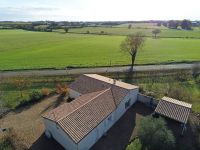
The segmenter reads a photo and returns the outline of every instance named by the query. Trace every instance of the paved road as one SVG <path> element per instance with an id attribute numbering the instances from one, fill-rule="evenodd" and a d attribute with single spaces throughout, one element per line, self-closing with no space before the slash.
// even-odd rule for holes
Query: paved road
<path id="1" fill-rule="evenodd" d="M 127 72 L 130 68 L 130 66 L 124 66 L 122 67 L 111 67 L 93 68 L 83 68 L 59 70 L 39 70 L 35 70 L 17 71 L 6 71 L 0 72 L 0 77 L 11 77 L 19 75 L 27 76 L 36 75 L 42 76 L 41 75 L 45 76 L 58 75 L 66 75 L 90 73 L 96 73 L 115 72 Z M 177 64 L 159 65 L 147 65 L 135 66 L 133 70 L 138 72 L 141 71 L 148 71 L 165 70 L 182 69 L 186 69 L 190 70 L 193 66 L 195 64 L 183 63 L 181 64 Z"/>

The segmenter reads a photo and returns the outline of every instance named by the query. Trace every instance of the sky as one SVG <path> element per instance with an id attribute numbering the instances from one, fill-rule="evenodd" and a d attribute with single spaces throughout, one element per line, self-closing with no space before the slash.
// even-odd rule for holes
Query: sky
<path id="1" fill-rule="evenodd" d="M 180 19 L 200 20 L 200 0 L 0 0 L 0 21 L 37 21 L 42 20 L 65 21 L 126 21 L 155 20 L 167 20 L 174 19 L 182 20 Z"/>

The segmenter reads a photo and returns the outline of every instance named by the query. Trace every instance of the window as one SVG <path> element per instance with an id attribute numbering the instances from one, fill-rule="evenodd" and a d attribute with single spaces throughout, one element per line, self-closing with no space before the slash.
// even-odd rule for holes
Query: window
<path id="1" fill-rule="evenodd" d="M 130 98 L 126 103 L 125 101 L 125 109 L 127 109 L 130 105 L 130 100 L 131 102 Z"/>
<path id="2" fill-rule="evenodd" d="M 108 119 L 108 121 L 112 121 L 112 116 L 109 116 Z"/>

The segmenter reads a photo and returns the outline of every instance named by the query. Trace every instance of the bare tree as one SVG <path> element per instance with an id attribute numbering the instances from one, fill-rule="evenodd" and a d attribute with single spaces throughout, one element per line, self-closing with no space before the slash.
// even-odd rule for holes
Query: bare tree
<path id="1" fill-rule="evenodd" d="M 120 46 L 120 47 L 122 51 L 127 53 L 130 54 L 132 63 L 131 64 L 131 68 L 133 68 L 135 60 L 137 53 L 138 50 L 141 49 L 145 41 L 144 35 L 140 32 L 136 32 L 138 33 L 132 34 L 127 36 L 125 40 L 123 41 L 122 42 Z"/>
<path id="2" fill-rule="evenodd" d="M 69 29 L 70 28 L 66 27 L 64 29 L 66 34 L 67 32 L 68 34 Z"/>
<path id="3" fill-rule="evenodd" d="M 11 83 L 20 91 L 20 96 L 23 97 L 23 91 L 28 87 L 32 84 L 31 83 L 28 79 L 28 78 L 23 77 L 25 76 L 19 75 L 15 78 L 11 79 Z"/>
<path id="4" fill-rule="evenodd" d="M 131 29 L 132 28 L 132 24 L 129 24 L 128 27 L 128 29 Z"/>
<path id="5" fill-rule="evenodd" d="M 162 31 L 159 29 L 154 29 L 152 32 L 153 35 L 154 33 L 154 37 L 157 38 L 157 34 L 158 34 Z"/>

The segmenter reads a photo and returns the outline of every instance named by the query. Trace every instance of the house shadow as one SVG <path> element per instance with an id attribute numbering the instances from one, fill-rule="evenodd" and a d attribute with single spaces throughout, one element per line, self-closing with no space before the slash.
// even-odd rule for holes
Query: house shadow
<path id="1" fill-rule="evenodd" d="M 126 148 L 126 147 L 134 137 L 136 137 L 138 125 L 139 123 L 138 121 L 140 117 L 142 117 L 147 116 L 152 114 L 153 110 L 148 108 L 148 107 L 143 104 L 137 102 L 117 121 L 117 122 L 107 133 L 107 135 L 101 138 L 91 149 L 94 150 L 105 150 L 103 149 L 110 150 L 122 150 Z"/>
<path id="2" fill-rule="evenodd" d="M 46 138 L 44 132 L 32 145 L 29 149 L 30 150 L 64 150 L 64 148 L 58 143 L 53 139 L 48 139 Z"/>
<path id="3" fill-rule="evenodd" d="M 145 105 L 139 102 L 136 102 L 131 108 L 127 110 L 127 111 L 114 125 L 107 133 L 107 134 L 100 139 L 91 149 L 92 150 L 122 150 L 126 148 L 126 147 L 130 142 L 136 135 L 139 124 L 139 120 L 143 117 L 151 115 L 153 112 L 153 110 Z M 32 145 L 29 150 L 64 150 L 64 148 L 58 143 L 53 139 L 47 139 L 43 133 Z"/>

